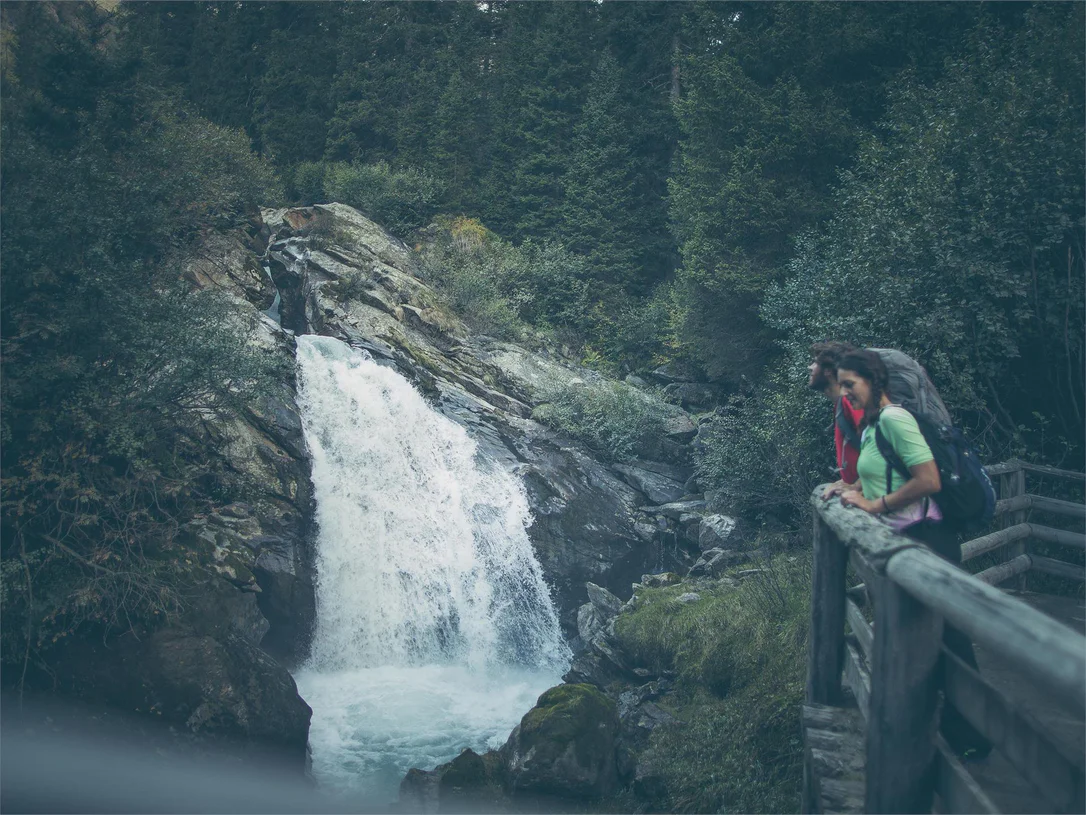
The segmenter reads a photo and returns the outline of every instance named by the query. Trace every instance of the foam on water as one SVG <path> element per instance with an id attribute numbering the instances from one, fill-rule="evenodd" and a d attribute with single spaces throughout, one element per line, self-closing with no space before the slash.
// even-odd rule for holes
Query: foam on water
<path id="1" fill-rule="evenodd" d="M 569 659 L 550 596 L 525 531 L 531 518 L 522 484 L 512 474 L 477 457 L 475 444 L 461 427 L 432 410 L 403 377 L 333 338 L 298 337 L 299 402 L 311 457 L 318 527 L 317 566 L 317 621 L 310 660 L 297 675 L 300 691 L 314 709 L 310 741 L 316 777 L 332 787 L 394 797 L 399 778 L 412 766 L 430 767 L 456 755 L 463 746 L 483 749 L 501 742 L 542 690 L 558 683 Z"/>

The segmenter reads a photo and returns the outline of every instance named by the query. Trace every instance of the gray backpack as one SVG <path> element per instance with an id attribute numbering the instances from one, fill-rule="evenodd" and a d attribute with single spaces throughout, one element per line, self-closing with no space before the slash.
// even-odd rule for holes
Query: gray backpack
<path id="1" fill-rule="evenodd" d="M 949 427 L 953 425 L 947 409 L 925 369 L 911 357 L 898 350 L 879 348 L 869 348 L 880 356 L 889 374 L 889 395 L 893 402 L 907 409 L 912 413 L 925 416 L 937 427 Z"/>

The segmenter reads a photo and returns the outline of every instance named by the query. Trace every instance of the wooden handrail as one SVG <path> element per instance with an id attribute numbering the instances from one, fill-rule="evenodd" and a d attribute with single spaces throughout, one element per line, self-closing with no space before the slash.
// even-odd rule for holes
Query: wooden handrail
<path id="1" fill-rule="evenodd" d="M 1086 473 L 1061 469 L 1044 465 L 1040 465 L 1026 462 L 1019 462 L 1022 469 L 1035 473 L 1073 480 L 1086 481 Z"/>
<path id="2" fill-rule="evenodd" d="M 1024 777 L 1042 792 L 1054 812 L 1084 812 L 1084 790 L 1081 770 L 1075 770 L 1081 760 L 1046 733 L 1043 727 L 1028 712 L 1018 709 L 1004 694 L 997 690 L 979 673 L 944 646 L 946 700 L 1005 755 Z"/>
<path id="3" fill-rule="evenodd" d="M 1006 475 L 1023 470 L 1043 475 L 1082 481 L 1086 481 L 1086 473 L 1058 468 L 1013 459 L 1006 462 L 986 466 L 985 469 L 990 477 Z"/>
<path id="4" fill-rule="evenodd" d="M 1018 494 L 1001 502 L 1006 511 L 1022 513 L 1010 518 L 1014 525 L 965 544 L 964 560 L 1010 544 L 1011 559 L 975 577 L 933 553 L 928 547 L 895 532 L 868 513 L 842 505 L 839 500 L 822 501 L 822 486 L 812 494 L 814 529 L 813 589 L 807 692 L 807 703 L 834 704 L 841 689 L 842 669 L 867 723 L 866 812 L 930 811 L 935 766 L 941 771 L 939 789 L 960 797 L 961 805 L 986 809 L 988 801 L 953 756 L 932 739 L 938 713 L 938 666 L 943 622 L 962 631 L 1077 715 L 1086 712 L 1086 638 L 984 581 L 999 582 L 1032 569 L 1082 580 L 1083 568 L 1025 552 L 1024 541 L 1031 537 L 1081 548 L 1086 546 L 1086 536 L 1023 521 L 1024 509 L 1031 507 L 1066 514 L 1086 512 L 1082 505 L 1021 493 L 1023 468 L 1012 462 L 1003 478 Z M 850 561 L 864 583 L 864 595 L 874 603 L 875 622 L 872 628 L 852 599 L 846 600 L 845 567 Z M 854 633 L 845 637 L 846 622 Z"/>
<path id="5" fill-rule="evenodd" d="M 964 562 L 1013 542 L 1027 538 L 1031 535 L 1031 529 L 1029 524 L 1018 524 L 1002 530 L 968 541 L 962 545 L 962 561 Z"/>
<path id="6" fill-rule="evenodd" d="M 1039 540 L 1079 549 L 1086 549 L 1086 534 L 1057 529 L 1038 524 L 1022 523 L 970 540 L 962 544 L 962 562 L 966 561 L 1014 542 L 1029 538 L 1035 538 Z"/>
<path id="7" fill-rule="evenodd" d="M 1082 637 L 1023 602 L 977 580 L 924 547 L 895 532 L 866 512 L 844 506 L 837 500 L 823 502 L 822 487 L 815 489 L 811 502 L 817 514 L 844 545 L 858 549 L 875 565 L 883 563 L 882 573 L 957 627 L 967 632 L 983 645 L 1027 669 L 1031 677 L 1057 694 L 1080 712 L 1086 710 L 1086 652 Z"/>
<path id="8" fill-rule="evenodd" d="M 1086 505 L 1080 503 L 1029 494 L 1023 494 L 996 501 L 994 514 L 998 516 L 1004 513 L 1030 509 L 1068 516 L 1086 518 Z"/>

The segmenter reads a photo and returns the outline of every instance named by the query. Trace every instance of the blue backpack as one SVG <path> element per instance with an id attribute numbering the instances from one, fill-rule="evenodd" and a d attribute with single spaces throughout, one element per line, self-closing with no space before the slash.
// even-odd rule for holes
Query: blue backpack
<path id="1" fill-rule="evenodd" d="M 937 423 L 927 415 L 909 410 L 916 420 L 920 430 L 932 452 L 941 479 L 941 488 L 934 498 L 947 524 L 959 533 L 968 534 L 984 530 L 992 522 L 996 499 L 994 487 L 976 451 L 958 429 L 949 424 Z M 908 469 L 879 428 L 877 421 L 874 427 L 877 448 L 887 462 L 886 479 L 887 494 L 891 491 L 891 477 L 894 470 L 907 479 L 912 477 Z"/>

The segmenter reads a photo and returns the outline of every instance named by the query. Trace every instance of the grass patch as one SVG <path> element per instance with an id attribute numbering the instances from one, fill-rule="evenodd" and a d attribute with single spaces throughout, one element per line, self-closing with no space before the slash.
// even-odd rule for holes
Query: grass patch
<path id="1" fill-rule="evenodd" d="M 723 582 L 699 591 L 700 601 L 680 604 L 677 597 L 692 590 L 689 584 L 639 592 L 641 603 L 633 612 L 622 615 L 614 626 L 622 647 L 641 664 L 656 670 L 673 670 L 677 673 L 676 690 L 664 703 L 683 724 L 657 729 L 650 742 L 665 791 L 663 799 L 649 802 L 649 810 L 677 812 L 777 812 L 798 811 L 802 773 L 800 710 L 804 689 L 810 577 L 809 552 L 798 555 L 780 555 L 756 565 L 764 570 L 732 588 Z"/>

